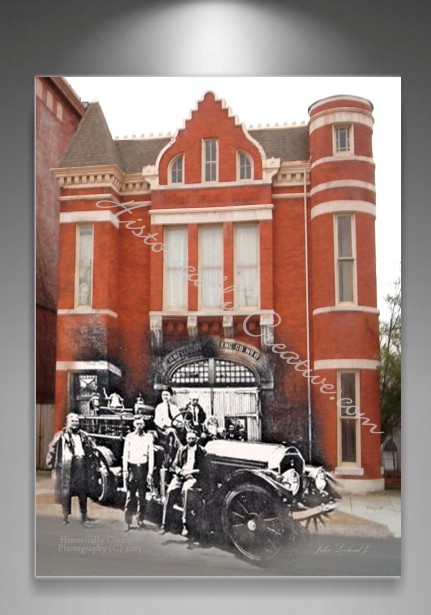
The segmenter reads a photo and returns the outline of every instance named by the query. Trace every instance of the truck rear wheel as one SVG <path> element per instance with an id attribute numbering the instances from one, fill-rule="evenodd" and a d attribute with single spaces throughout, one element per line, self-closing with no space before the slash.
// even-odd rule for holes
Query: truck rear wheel
<path id="1" fill-rule="evenodd" d="M 222 525 L 225 533 L 239 552 L 248 559 L 256 561 L 267 561 L 273 559 L 282 548 L 284 539 L 284 524 L 280 515 L 280 507 L 272 494 L 261 486 L 246 483 L 237 487 L 226 495 L 223 503 L 222 514 Z"/>
<path id="2" fill-rule="evenodd" d="M 108 465 L 104 458 L 100 455 L 97 459 L 90 482 L 90 498 L 101 504 L 109 504 L 113 502 L 115 498 L 116 490 L 115 478 L 110 470 Z"/>

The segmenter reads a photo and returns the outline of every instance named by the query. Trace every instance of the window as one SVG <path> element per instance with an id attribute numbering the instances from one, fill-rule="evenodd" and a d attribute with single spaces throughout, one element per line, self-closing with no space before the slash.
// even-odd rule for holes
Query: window
<path id="1" fill-rule="evenodd" d="M 360 431 L 359 418 L 355 417 L 358 412 L 358 401 L 359 397 L 358 392 L 359 372 L 351 371 L 342 371 L 338 373 L 338 385 L 339 399 L 338 403 L 339 419 L 339 465 L 357 465 L 360 463 L 359 454 L 359 435 Z"/>
<path id="2" fill-rule="evenodd" d="M 240 151 L 238 154 L 238 176 L 240 180 L 251 179 L 252 175 L 252 165 L 250 157 L 245 153 Z"/>
<path id="3" fill-rule="evenodd" d="M 222 308 L 223 286 L 223 230 L 222 226 L 209 226 L 199 228 L 199 250 L 200 272 L 200 298 L 201 308 Z"/>
<path id="4" fill-rule="evenodd" d="M 186 227 L 169 227 L 165 229 L 164 238 L 165 281 L 164 286 L 165 301 L 164 299 L 165 309 L 187 309 L 188 305 L 188 278 L 187 274 L 188 258 L 188 235 Z"/>
<path id="5" fill-rule="evenodd" d="M 252 371 L 247 367 L 241 364 L 226 359 L 214 358 L 210 358 L 204 360 L 192 361 L 178 368 L 172 376 L 171 381 L 172 385 L 189 386 L 211 386 L 236 385 L 245 387 L 256 385 L 256 377 Z"/>
<path id="6" fill-rule="evenodd" d="M 90 307 L 92 303 L 92 276 L 93 254 L 93 225 L 77 225 L 77 254 L 76 261 L 77 265 L 76 278 L 75 307 Z"/>
<path id="7" fill-rule="evenodd" d="M 352 126 L 349 125 L 345 126 L 334 126 L 334 149 L 335 153 L 344 153 L 352 151 Z"/>
<path id="8" fill-rule="evenodd" d="M 354 246 L 354 226 L 353 222 L 354 218 L 352 214 L 340 214 L 335 217 L 336 251 L 336 283 L 337 303 L 354 303 L 356 294 L 355 289 L 355 269 Z"/>
<path id="9" fill-rule="evenodd" d="M 235 307 L 258 307 L 259 301 L 259 254 L 258 225 L 235 225 L 235 277 L 234 281 L 235 295 Z"/>
<path id="10" fill-rule="evenodd" d="M 204 140 L 204 181 L 217 181 L 217 143 L 216 139 L 210 139 L 208 140 Z"/>
<path id="11" fill-rule="evenodd" d="M 182 154 L 173 159 L 171 164 L 170 173 L 170 179 L 171 183 L 183 183 L 183 167 L 184 157 Z"/>

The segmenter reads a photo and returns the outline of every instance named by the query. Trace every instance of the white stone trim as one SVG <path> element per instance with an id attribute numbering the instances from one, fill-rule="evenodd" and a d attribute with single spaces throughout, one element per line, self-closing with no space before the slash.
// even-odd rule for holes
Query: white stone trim
<path id="1" fill-rule="evenodd" d="M 313 195 L 319 192 L 324 190 L 328 190 L 336 188 L 360 188 L 368 190 L 376 193 L 376 188 L 374 184 L 364 181 L 360 180 L 346 179 L 341 180 L 336 180 L 322 183 L 315 186 L 310 190 L 310 194 Z"/>
<path id="2" fill-rule="evenodd" d="M 165 191 L 175 191 L 205 189 L 238 187 L 268 185 L 272 180 L 258 180 L 250 179 L 248 180 L 243 180 L 223 182 L 217 181 L 201 183 L 190 183 L 186 184 L 184 183 L 172 184 L 172 183 L 160 185 L 152 184 L 152 190 Z M 149 178 L 148 174 L 144 177 Z"/>
<path id="3" fill-rule="evenodd" d="M 321 99 L 312 104 L 308 110 L 310 114 L 315 108 L 328 104 L 332 102 L 337 102 L 341 100 L 348 101 L 364 103 L 368 105 L 372 108 L 372 103 L 367 99 L 359 96 L 353 95 L 344 95 L 340 94 L 342 95 L 337 95 Z"/>
<path id="4" fill-rule="evenodd" d="M 346 162 L 350 161 L 363 162 L 367 162 L 374 166 L 375 164 L 373 157 L 362 156 L 347 154 L 338 154 L 336 155 L 328 156 L 320 158 L 314 161 L 311 165 L 311 169 L 313 169 L 320 164 L 336 162 Z"/>
<path id="5" fill-rule="evenodd" d="M 384 483 L 384 478 L 374 479 L 366 479 L 356 478 L 349 479 L 340 477 L 336 472 L 335 477 L 340 484 L 341 488 L 345 493 L 357 494 L 363 494 L 375 492 L 383 492 L 385 488 Z"/>
<path id="6" fill-rule="evenodd" d="M 376 205 L 367 201 L 355 200 L 334 200 L 320 203 L 311 208 L 311 220 L 321 215 L 345 212 L 355 212 L 369 214 L 376 218 Z"/>
<path id="7" fill-rule="evenodd" d="M 106 200 L 114 198 L 111 193 L 99 193 L 97 194 L 75 195 L 60 196 L 59 199 L 60 202 L 78 201 L 82 200 L 83 201 L 90 201 L 94 200 L 95 201 L 103 199 Z"/>
<path id="8" fill-rule="evenodd" d="M 121 377 L 122 375 L 121 369 L 115 366 L 111 363 L 107 361 L 56 361 L 56 370 L 61 371 L 85 371 L 90 370 L 109 371 L 118 376 Z"/>
<path id="9" fill-rule="evenodd" d="M 380 362 L 376 360 L 366 359 L 346 358 L 348 359 L 323 359 L 314 361 L 314 371 L 323 370 L 331 370 L 366 369 L 375 370 L 380 366 Z"/>
<path id="10" fill-rule="evenodd" d="M 366 312 L 378 314 L 381 312 L 378 308 L 370 306 L 352 305 L 347 305 L 341 304 L 337 306 L 328 306 L 317 308 L 313 310 L 313 316 L 325 313 L 338 312 L 349 312 L 353 311 L 358 312 Z"/>
<path id="11" fill-rule="evenodd" d="M 345 108 L 344 109 L 335 111 L 330 110 L 326 111 L 310 119 L 309 130 L 310 134 L 317 129 L 327 125 L 338 124 L 349 124 L 353 123 L 358 124 L 362 124 L 372 129 L 374 122 L 373 118 L 369 112 L 355 109 Z"/>
<path id="12" fill-rule="evenodd" d="M 241 206 L 225 207 L 198 208 L 155 210 L 150 210 L 151 220 L 151 225 L 171 225 L 213 223 L 248 221 L 272 220 L 273 214 L 273 203 L 265 204 Z"/>
<path id="13" fill-rule="evenodd" d="M 58 309 L 57 314 L 61 316 L 68 315 L 106 315 L 110 316 L 114 318 L 118 318 L 118 313 L 112 310 L 108 309 L 78 308 L 72 309 Z"/>
<path id="14" fill-rule="evenodd" d="M 106 210 L 104 211 L 84 211 L 64 212 L 60 213 L 60 223 L 76 223 L 105 222 L 109 222 L 119 229 L 119 221 L 117 216 L 110 210 Z"/>
<path id="15" fill-rule="evenodd" d="M 219 317 L 232 316 L 250 316 L 250 314 L 258 316 L 269 316 L 273 319 L 274 311 L 270 309 L 264 309 L 250 308 L 249 310 L 242 308 L 227 310 L 211 308 L 204 312 L 200 311 L 177 310 L 151 311 L 149 312 L 150 318 L 155 317 L 170 317 L 175 316 L 187 318 L 196 316 L 196 317 L 205 315 L 206 317 L 221 316 Z M 272 323 L 273 320 L 269 321 Z"/>
<path id="16" fill-rule="evenodd" d="M 272 194 L 272 198 L 275 199 L 303 199 L 304 197 L 304 192 L 300 192 L 296 193 L 284 193 Z M 311 197 L 310 193 L 305 192 L 305 197 Z"/>
<path id="17" fill-rule="evenodd" d="M 124 179 L 124 174 L 115 163 L 114 165 L 107 165 L 88 167 L 54 168 L 51 171 L 57 179 L 58 183 L 61 188 L 90 188 L 106 186 L 112 187 L 118 192 L 120 192 Z"/>
<path id="18" fill-rule="evenodd" d="M 364 474 L 364 469 L 361 467 L 351 467 L 341 466 L 335 468 L 335 476 L 349 475 L 354 476 L 363 476 Z"/>

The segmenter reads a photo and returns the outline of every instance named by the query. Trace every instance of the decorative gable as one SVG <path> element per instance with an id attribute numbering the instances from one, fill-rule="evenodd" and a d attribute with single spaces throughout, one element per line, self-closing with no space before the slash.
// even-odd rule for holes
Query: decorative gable
<path id="1" fill-rule="evenodd" d="M 251 137 L 244 127 L 225 105 L 224 101 L 216 98 L 213 92 L 207 92 L 192 112 L 190 118 L 186 120 L 185 125 L 161 152 L 156 163 L 156 168 L 151 169 L 152 174 L 157 174 L 160 186 L 170 184 L 170 166 L 173 160 L 182 154 L 184 163 L 183 178 L 183 184 L 198 184 L 205 183 L 204 162 L 205 162 L 204 145 L 205 141 L 214 140 L 216 144 L 217 183 L 236 182 L 238 178 L 238 152 L 243 152 L 249 157 L 253 170 L 252 180 L 262 180 L 264 176 L 264 168 L 266 164 L 266 155 L 260 144 Z"/>

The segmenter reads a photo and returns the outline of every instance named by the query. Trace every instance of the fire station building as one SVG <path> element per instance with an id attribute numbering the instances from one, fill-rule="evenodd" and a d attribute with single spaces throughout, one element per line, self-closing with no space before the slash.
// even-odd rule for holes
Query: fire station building
<path id="1" fill-rule="evenodd" d="M 321 462 L 352 491 L 383 490 L 379 428 L 379 347 L 375 249 L 375 189 L 372 144 L 373 120 L 371 102 L 355 96 L 340 95 L 317 101 L 309 107 L 309 124 L 246 129 L 215 94 L 208 91 L 174 137 L 112 139 L 99 103 L 90 103 L 59 167 L 52 170 L 60 185 L 60 247 L 57 322 L 56 401 L 55 429 L 62 428 L 67 411 L 85 411 L 93 391 L 118 391 L 130 408 L 140 391 L 148 404 L 158 403 L 162 386 L 170 385 L 180 408 L 195 393 L 208 415 L 215 415 L 222 426 L 232 420 L 244 426 L 248 440 L 295 442 L 309 461 Z"/>

